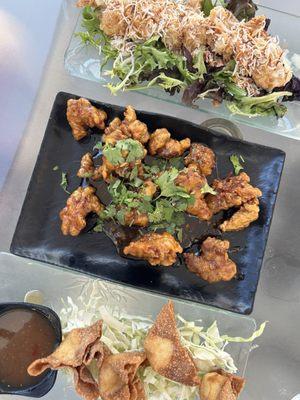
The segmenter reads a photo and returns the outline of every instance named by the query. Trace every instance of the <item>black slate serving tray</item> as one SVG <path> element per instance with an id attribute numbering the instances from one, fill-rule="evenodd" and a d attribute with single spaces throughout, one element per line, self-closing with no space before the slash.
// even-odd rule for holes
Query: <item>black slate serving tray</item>
<path id="1" fill-rule="evenodd" d="M 174 138 L 181 139 L 187 136 L 194 142 L 202 142 L 213 149 L 217 157 L 217 173 L 222 179 L 232 172 L 232 166 L 228 157 L 234 153 L 242 155 L 245 161 L 245 170 L 251 178 L 251 182 L 262 190 L 263 196 L 260 200 L 260 218 L 244 231 L 222 234 L 230 242 L 232 251 L 230 256 L 238 265 L 239 277 L 229 282 L 209 284 L 190 272 L 182 264 L 171 268 L 161 267 L 151 267 L 144 261 L 138 261 L 121 257 L 110 238 L 103 233 L 90 233 L 86 231 L 75 237 L 63 236 L 60 230 L 59 212 L 64 206 L 68 196 L 60 186 L 61 171 L 67 171 L 70 183 L 69 190 L 75 190 L 80 184 L 80 179 L 76 177 L 81 156 L 91 149 L 101 136 L 99 131 L 78 143 L 73 138 L 66 117 L 66 103 L 69 98 L 78 98 L 78 96 L 62 92 L 56 97 L 32 177 L 29 186 L 11 246 L 11 252 L 18 255 L 45 262 L 119 283 L 125 284 L 179 298 L 194 301 L 248 315 L 252 310 L 273 212 L 285 158 L 285 154 L 280 150 L 243 141 L 201 128 L 195 124 L 172 117 L 142 111 L 137 112 L 138 118 L 147 124 L 150 131 L 164 127 L 169 130 Z M 94 105 L 104 109 L 108 114 L 109 120 L 122 115 L 124 108 L 113 105 L 92 101 Z M 97 192 L 101 200 L 101 184 Z M 56 164 L 61 169 L 54 171 Z"/>

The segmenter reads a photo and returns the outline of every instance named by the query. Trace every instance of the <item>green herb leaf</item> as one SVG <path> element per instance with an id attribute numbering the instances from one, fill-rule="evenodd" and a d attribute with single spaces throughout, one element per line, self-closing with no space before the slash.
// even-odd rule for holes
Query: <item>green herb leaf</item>
<path id="1" fill-rule="evenodd" d="M 244 169 L 245 168 L 241 165 L 240 160 L 243 162 L 244 162 L 244 158 L 243 160 L 242 156 L 236 154 L 232 154 L 230 157 L 230 160 L 234 168 L 235 174 L 236 175 L 237 175 L 241 172 L 240 171 Z"/>
<path id="2" fill-rule="evenodd" d="M 144 156 L 144 148 L 140 142 L 136 140 L 130 139 L 119 140 L 113 148 L 111 145 L 105 145 L 103 148 L 103 154 L 106 158 L 111 164 L 116 165 L 125 163 L 130 163 L 143 158 Z"/>
<path id="3" fill-rule="evenodd" d="M 218 194 L 217 193 L 207 182 L 201 189 L 201 193 L 204 194 L 208 193 L 214 195 Z"/>
<path id="4" fill-rule="evenodd" d="M 98 218 L 97 223 L 93 229 L 94 232 L 102 232 L 103 230 L 103 220 L 99 219 Z"/>
<path id="5" fill-rule="evenodd" d="M 55 171 L 59 170 L 59 167 L 57 165 L 53 167 L 53 171 Z"/>
<path id="6" fill-rule="evenodd" d="M 97 150 L 95 149 L 99 150 L 102 150 L 103 148 L 103 143 L 100 141 L 99 141 L 94 145 L 93 150 Z"/>
<path id="7" fill-rule="evenodd" d="M 61 181 L 60 185 L 66 193 L 70 194 L 71 193 L 67 190 L 68 184 L 68 182 L 67 173 L 62 172 L 61 177 Z"/>
<path id="8" fill-rule="evenodd" d="M 160 197 L 171 197 L 176 196 L 185 198 L 189 198 L 190 196 L 184 188 L 175 185 L 174 181 L 180 172 L 175 168 L 171 168 L 160 175 L 160 177 L 155 180 L 155 182 L 159 187 L 161 191 L 159 198 Z"/>

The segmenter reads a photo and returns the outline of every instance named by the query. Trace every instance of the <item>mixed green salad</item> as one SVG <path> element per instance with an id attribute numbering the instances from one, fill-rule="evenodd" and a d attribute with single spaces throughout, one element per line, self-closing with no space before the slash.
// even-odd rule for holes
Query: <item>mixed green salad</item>
<path id="1" fill-rule="evenodd" d="M 258 95 L 250 96 L 245 89 L 236 84 L 234 77 L 236 62 L 231 59 L 225 66 L 212 68 L 205 60 L 204 53 L 201 49 L 193 55 L 184 47 L 181 52 L 173 51 L 166 47 L 160 35 L 153 35 L 147 40 L 134 42 L 127 50 L 118 48 L 115 43 L 100 27 L 101 13 L 97 7 L 87 6 L 82 11 L 82 25 L 84 31 L 77 33 L 83 43 L 94 46 L 101 56 L 101 72 L 113 78 L 107 86 L 113 94 L 123 90 L 145 90 L 155 87 L 159 87 L 172 95 L 178 92 L 182 93 L 182 100 L 185 104 L 192 105 L 197 99 L 211 98 L 216 105 L 224 101 L 231 112 L 237 114 L 251 117 L 256 116 L 271 116 L 282 117 L 287 113 L 287 108 L 284 104 L 285 101 L 300 99 L 300 80 L 294 76 L 283 88 L 276 88 L 270 92 L 262 90 Z M 257 8 L 251 0 L 241 0 L 220 1 L 204 0 L 202 4 L 202 12 L 207 16 L 215 6 L 222 6 L 227 8 L 240 20 L 248 20 L 254 17 Z"/>

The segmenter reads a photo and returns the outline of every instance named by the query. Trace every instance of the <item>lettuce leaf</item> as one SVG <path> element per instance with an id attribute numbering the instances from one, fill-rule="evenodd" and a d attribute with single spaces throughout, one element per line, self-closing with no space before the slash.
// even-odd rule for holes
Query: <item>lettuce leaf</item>
<path id="1" fill-rule="evenodd" d="M 284 92 L 274 92 L 270 94 L 264 96 L 256 97 L 244 97 L 237 101 L 232 101 L 227 104 L 228 109 L 234 114 L 236 114 L 250 117 L 259 116 L 275 116 L 281 118 L 286 114 L 287 110 L 286 106 L 278 102 L 278 98 L 292 96 L 292 93 L 283 91 Z"/>

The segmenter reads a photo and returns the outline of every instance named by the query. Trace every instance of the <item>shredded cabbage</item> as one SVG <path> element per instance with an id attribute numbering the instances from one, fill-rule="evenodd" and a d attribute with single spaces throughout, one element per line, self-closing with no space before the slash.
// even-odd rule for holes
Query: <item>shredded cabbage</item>
<path id="1" fill-rule="evenodd" d="M 99 319 L 103 319 L 103 331 L 101 340 L 107 345 L 113 354 L 126 351 L 142 350 L 146 333 L 153 323 L 153 319 L 128 314 L 120 309 L 103 306 L 104 298 L 96 293 L 97 286 L 93 285 L 92 290 L 89 290 L 89 295 L 83 294 L 74 301 L 70 296 L 63 302 L 64 306 L 60 313 L 64 333 L 76 328 L 90 325 Z M 262 334 L 265 327 L 265 323 L 249 338 L 230 337 L 226 335 L 220 335 L 217 322 L 206 328 L 200 325 L 201 321 L 188 321 L 178 314 L 177 321 L 182 343 L 192 355 L 201 375 L 212 370 L 220 368 L 231 373 L 238 372 L 233 359 L 225 349 L 228 342 L 250 342 Z M 166 379 L 155 372 L 151 367 L 142 368 L 139 373 L 145 389 L 148 400 L 198 400 L 198 388 L 185 386 Z"/>

